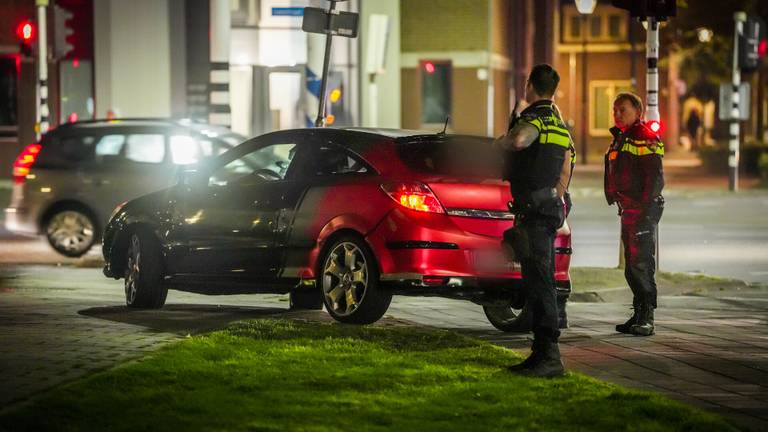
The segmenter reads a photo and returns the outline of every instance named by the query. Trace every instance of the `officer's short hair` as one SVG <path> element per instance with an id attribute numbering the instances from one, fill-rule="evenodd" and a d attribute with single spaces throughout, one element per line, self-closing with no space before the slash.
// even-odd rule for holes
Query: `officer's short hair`
<path id="1" fill-rule="evenodd" d="M 560 80 L 559 73 L 548 64 L 538 64 L 532 68 L 528 80 L 538 95 L 548 98 L 553 96 L 556 90 Z"/>
<path id="2" fill-rule="evenodd" d="M 629 92 L 622 92 L 617 95 L 614 100 L 614 105 L 622 103 L 624 101 L 629 101 L 633 107 L 637 110 L 640 116 L 642 116 L 644 112 L 644 108 L 642 100 L 639 96 L 633 93 Z"/>

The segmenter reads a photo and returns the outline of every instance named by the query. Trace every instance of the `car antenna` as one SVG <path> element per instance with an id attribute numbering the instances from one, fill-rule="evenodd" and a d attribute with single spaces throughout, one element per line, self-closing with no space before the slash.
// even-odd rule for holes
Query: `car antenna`
<path id="1" fill-rule="evenodd" d="M 446 118 L 444 126 L 444 129 L 438 134 L 444 135 L 446 134 L 447 126 L 449 122 L 450 118 L 450 116 L 449 114 Z"/>

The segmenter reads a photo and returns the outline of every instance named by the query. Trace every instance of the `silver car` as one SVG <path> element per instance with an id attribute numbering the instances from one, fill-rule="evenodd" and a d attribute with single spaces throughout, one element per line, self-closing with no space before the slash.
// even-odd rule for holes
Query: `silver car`
<path id="1" fill-rule="evenodd" d="M 143 119 L 125 119 L 71 123 L 60 126 L 45 135 L 41 142 L 27 146 L 15 161 L 13 168 L 14 182 L 10 205 L 5 211 L 5 225 L 7 230 L 19 234 L 45 234 L 52 247 L 64 256 L 75 257 L 83 255 L 98 241 L 112 210 L 120 203 L 174 184 L 179 165 L 191 164 L 208 157 L 216 156 L 246 139 L 224 128 L 181 120 Z"/>

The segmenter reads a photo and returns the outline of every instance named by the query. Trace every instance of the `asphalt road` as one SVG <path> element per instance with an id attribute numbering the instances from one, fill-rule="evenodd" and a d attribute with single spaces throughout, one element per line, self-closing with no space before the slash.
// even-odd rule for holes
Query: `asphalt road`
<path id="1" fill-rule="evenodd" d="M 768 191 L 753 190 L 734 194 L 723 191 L 682 191 L 672 189 L 666 193 L 665 211 L 660 224 L 660 269 L 666 271 L 701 273 L 744 280 L 753 283 L 768 284 Z M 576 189 L 574 210 L 569 218 L 573 231 L 573 245 L 574 251 L 572 265 L 577 266 L 614 267 L 618 264 L 620 227 L 615 207 L 607 207 L 601 191 L 595 188 Z"/>

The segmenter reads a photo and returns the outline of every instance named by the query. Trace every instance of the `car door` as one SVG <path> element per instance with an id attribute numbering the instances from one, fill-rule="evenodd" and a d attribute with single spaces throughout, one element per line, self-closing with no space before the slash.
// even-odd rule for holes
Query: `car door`
<path id="1" fill-rule="evenodd" d="M 217 274 L 258 279 L 267 279 L 275 276 L 279 268 L 280 256 L 274 253 L 275 232 L 284 228 L 278 222 L 286 197 L 295 196 L 292 181 L 287 177 L 299 145 L 295 139 L 283 134 L 270 134 L 247 146 L 224 155 L 203 175 L 208 178 L 194 191 L 182 197 L 179 207 L 182 214 L 180 219 L 187 244 L 187 254 L 180 260 L 182 273 L 194 273 Z"/>

